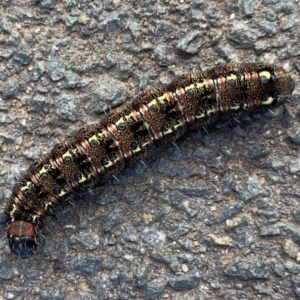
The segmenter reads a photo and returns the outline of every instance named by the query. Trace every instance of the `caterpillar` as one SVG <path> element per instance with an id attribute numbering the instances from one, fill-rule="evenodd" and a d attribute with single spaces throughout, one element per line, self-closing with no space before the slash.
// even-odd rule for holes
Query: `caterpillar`
<path id="1" fill-rule="evenodd" d="M 12 194 L 4 209 L 8 219 L 8 229 L 7 234 L 11 250 L 22 258 L 30 257 L 37 249 L 39 233 L 60 203 L 68 199 L 72 194 L 85 192 L 93 187 L 98 181 L 106 181 L 112 176 L 120 173 L 134 162 L 150 154 L 153 149 L 167 142 L 176 140 L 183 135 L 186 131 L 208 126 L 219 121 L 239 120 L 246 115 L 262 112 L 265 108 L 283 103 L 291 94 L 296 86 L 293 80 L 282 67 L 260 63 L 242 63 L 218 66 L 206 71 L 200 71 L 184 75 L 174 80 L 168 85 L 163 85 L 146 90 L 134 99 L 130 105 L 123 105 L 113 110 L 98 123 L 91 125 L 86 125 L 75 133 L 73 137 L 56 144 L 50 153 L 36 160 L 31 164 L 26 172 L 13 187 Z"/>

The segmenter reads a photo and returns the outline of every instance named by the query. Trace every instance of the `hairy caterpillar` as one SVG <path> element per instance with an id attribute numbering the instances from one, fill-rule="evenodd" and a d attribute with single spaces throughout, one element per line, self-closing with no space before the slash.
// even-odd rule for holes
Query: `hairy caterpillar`
<path id="1" fill-rule="evenodd" d="M 200 71 L 182 76 L 165 86 L 155 87 L 147 90 L 134 99 L 130 105 L 123 105 L 113 110 L 98 123 L 91 125 L 87 125 L 75 133 L 73 137 L 56 145 L 50 153 L 35 161 L 14 187 L 11 198 L 6 205 L 5 210 L 9 220 L 8 237 L 11 250 L 23 258 L 30 256 L 36 250 L 38 234 L 41 228 L 47 221 L 47 217 L 52 215 L 58 205 L 75 193 L 86 191 L 94 186 L 97 182 L 106 180 L 110 177 L 119 173 L 135 161 L 143 157 L 162 144 L 179 138 L 188 130 L 204 127 L 217 121 L 239 119 L 248 114 L 259 112 L 264 108 L 283 103 L 291 94 L 296 84 L 283 68 L 273 65 L 249 63 L 242 64 L 229 64 L 213 68 L 207 71 Z"/>

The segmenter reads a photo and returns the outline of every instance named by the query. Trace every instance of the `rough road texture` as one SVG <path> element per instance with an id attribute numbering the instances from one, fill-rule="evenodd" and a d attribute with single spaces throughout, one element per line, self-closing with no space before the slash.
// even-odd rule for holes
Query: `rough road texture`
<path id="1" fill-rule="evenodd" d="M 300 190 L 299 181 L 300 163 L 299 88 L 297 84 L 292 102 L 263 116 L 249 119 L 233 128 L 222 124 L 208 134 L 196 132 L 185 136 L 174 145 L 163 147 L 154 157 L 127 170 L 116 181 L 95 190 L 93 195 L 84 195 L 63 206 L 47 230 L 36 255 L 29 259 L 21 260 L 10 253 L 6 238 L 0 242 L 0 297 L 7 299 L 274 299 L 300 299 Z M 224 62 L 259 61 L 285 66 L 297 79 L 299 66 L 299 8 L 294 1 L 247 1 L 218 3 L 211 1 L 85 1 L 75 0 L 7 1 L 0 2 L 0 109 L 1 195 L 2 207 L 11 194 L 11 189 L 17 178 L 35 158 L 48 151 L 60 140 L 64 139 L 84 124 L 96 122 L 102 110 L 130 100 L 148 85 L 168 82 L 175 77 L 201 67 L 205 69 Z"/>

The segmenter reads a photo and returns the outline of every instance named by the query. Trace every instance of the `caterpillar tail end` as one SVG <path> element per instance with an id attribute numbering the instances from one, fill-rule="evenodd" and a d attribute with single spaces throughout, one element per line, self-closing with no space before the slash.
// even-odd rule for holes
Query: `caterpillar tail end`
<path id="1" fill-rule="evenodd" d="M 37 243 L 35 231 L 33 224 L 21 220 L 17 220 L 19 221 L 14 221 L 9 225 L 7 234 L 11 251 L 18 255 L 21 258 L 27 258 L 34 254 L 37 247 Z"/>

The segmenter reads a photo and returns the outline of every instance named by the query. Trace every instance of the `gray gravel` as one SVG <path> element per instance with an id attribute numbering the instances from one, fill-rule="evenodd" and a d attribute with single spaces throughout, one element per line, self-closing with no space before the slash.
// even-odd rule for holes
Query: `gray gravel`
<path id="1" fill-rule="evenodd" d="M 78 196 L 71 202 L 65 203 L 44 230 L 36 255 L 23 261 L 10 253 L 6 239 L 0 240 L 0 299 L 174 299 L 178 300 L 239 299 L 300 299 L 300 188 L 299 184 L 300 104 L 298 83 L 295 93 L 287 104 L 264 115 L 249 118 L 233 127 L 221 123 L 209 133 L 191 132 L 174 145 L 165 146 L 152 156 L 128 169 L 115 180 L 95 189 L 92 194 Z M 69 137 L 84 124 L 100 121 L 102 111 L 130 100 L 147 86 L 170 82 L 174 77 L 199 68 L 205 69 L 220 63 L 246 61 L 276 63 L 286 67 L 299 83 L 299 6 L 296 1 L 264 0 L 260 2 L 250 0 L 222 2 L 197 0 L 144 1 L 34 0 L 15 1 L 2 0 L 0 4 L 0 144 L 1 159 L 0 196 L 2 206 L 9 197 L 13 185 L 19 176 L 35 158 L 48 151 L 59 141 Z"/>

